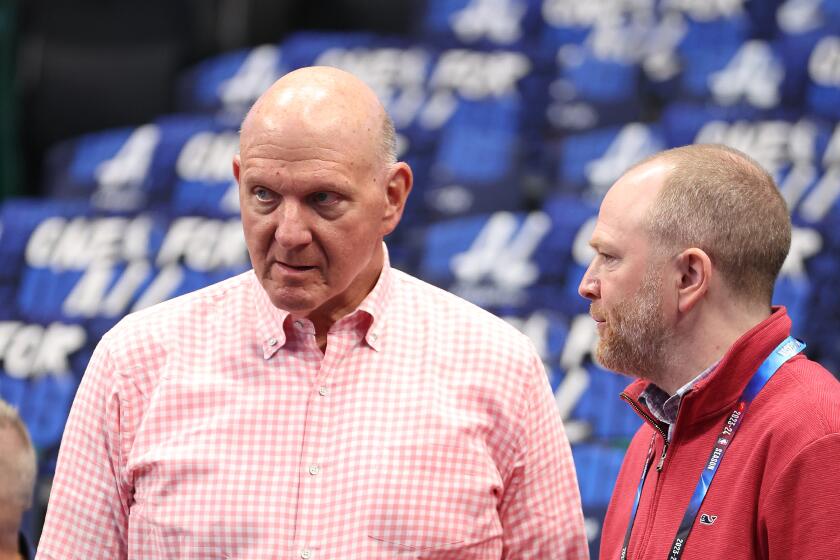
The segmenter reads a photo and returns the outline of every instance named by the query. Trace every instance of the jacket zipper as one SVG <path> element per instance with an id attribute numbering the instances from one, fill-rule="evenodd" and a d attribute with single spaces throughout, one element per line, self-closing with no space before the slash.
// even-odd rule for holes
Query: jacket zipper
<path id="1" fill-rule="evenodd" d="M 669 445 L 667 434 L 660 426 L 658 421 L 643 410 L 634 401 L 626 392 L 621 392 L 620 397 L 625 401 L 644 419 L 662 436 L 664 444 L 661 455 L 656 467 L 657 472 L 661 472 Z"/>
<path id="2" fill-rule="evenodd" d="M 638 415 L 648 422 L 663 439 L 663 449 L 660 458 L 656 467 L 657 472 L 661 472 L 667 452 L 669 447 L 669 443 L 666 430 L 662 428 L 659 421 L 643 410 L 626 392 L 621 392 L 620 397 L 628 403 Z M 645 550 L 652 527 L 647 527 L 642 538 L 640 546 Z M 654 505 L 657 501 L 656 496 L 656 490 L 654 490 Z M 656 487 L 659 485 L 659 480 L 657 475 Z"/>

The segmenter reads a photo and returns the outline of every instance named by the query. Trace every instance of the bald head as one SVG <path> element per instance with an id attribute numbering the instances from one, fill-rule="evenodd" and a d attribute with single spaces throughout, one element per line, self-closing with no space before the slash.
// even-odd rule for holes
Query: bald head
<path id="1" fill-rule="evenodd" d="M 374 92 L 363 82 L 351 74 L 333 67 L 307 67 L 288 73 L 278 80 L 256 101 L 243 122 L 240 139 L 240 151 L 244 152 L 251 140 L 262 132 L 294 134 L 302 130 L 311 130 L 327 135 L 340 134 L 381 164 L 388 165 L 396 162 L 396 148 L 394 125 Z"/>
<path id="2" fill-rule="evenodd" d="M 651 208 L 666 183 L 667 179 L 674 168 L 673 164 L 662 159 L 651 159 L 633 167 L 622 175 L 610 189 L 605 196 L 602 211 L 606 208 L 616 214 L 614 218 L 619 221 L 633 222 L 634 228 L 643 228 Z"/>
<path id="3" fill-rule="evenodd" d="M 631 169 L 627 175 L 658 171 L 662 180 L 645 219 L 645 226 L 655 244 L 663 251 L 673 252 L 692 247 L 700 248 L 708 254 L 714 265 L 733 292 L 752 301 L 767 303 L 771 300 L 775 281 L 790 248 L 791 225 L 787 207 L 771 176 L 748 156 L 737 150 L 722 145 L 692 145 L 672 149 L 653 156 Z"/>
<path id="4" fill-rule="evenodd" d="M 0 510 L 7 508 L 13 508 L 19 511 L 23 511 L 31 505 L 34 485 L 37 472 L 36 455 L 26 428 L 16 410 L 0 398 Z"/>
<path id="5" fill-rule="evenodd" d="M 385 262 L 384 238 L 399 224 L 412 183 L 411 168 L 404 162 L 395 162 L 392 126 L 374 92 L 354 76 L 334 68 L 317 67 L 298 70 L 281 78 L 259 98 L 245 119 L 240 136 L 240 153 L 233 157 L 233 173 L 238 183 L 243 229 L 253 269 L 274 306 L 312 320 L 319 344 L 324 350 L 330 326 L 357 307 L 375 285 Z"/>

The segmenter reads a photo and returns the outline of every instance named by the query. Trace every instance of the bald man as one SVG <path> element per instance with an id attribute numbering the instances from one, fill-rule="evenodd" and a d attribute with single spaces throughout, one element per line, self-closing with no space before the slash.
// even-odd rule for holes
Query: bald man
<path id="1" fill-rule="evenodd" d="M 527 338 L 487 312 L 390 267 L 384 237 L 397 226 L 412 185 L 411 168 L 395 159 L 394 127 L 373 92 L 353 76 L 332 68 L 307 68 L 282 77 L 257 101 L 244 121 L 233 173 L 239 185 L 242 222 L 253 271 L 129 316 L 102 338 L 83 378 L 64 435 L 38 559 L 358 559 L 413 558 L 444 559 L 587 558 L 587 543 L 570 449 L 541 362 Z"/>
<path id="2" fill-rule="evenodd" d="M 681 147 L 656 155 L 631 169 L 615 183 L 604 198 L 590 244 L 597 252 L 580 285 L 580 294 L 591 300 L 591 314 L 598 328 L 597 358 L 605 367 L 640 378 L 620 395 L 645 421 L 629 445 L 602 529 L 600 559 L 832 559 L 840 548 L 836 502 L 840 492 L 840 385 L 830 373 L 800 353 L 804 345 L 790 337 L 791 322 L 783 307 L 771 307 L 774 283 L 790 248 L 791 226 L 787 208 L 771 177 L 746 155 L 724 146 Z"/>
<path id="3" fill-rule="evenodd" d="M 28 432 L 16 409 L 0 398 L 0 560 L 29 560 L 31 556 L 28 543 L 20 531 L 23 515 L 32 505 L 37 468 L 36 454 Z"/>

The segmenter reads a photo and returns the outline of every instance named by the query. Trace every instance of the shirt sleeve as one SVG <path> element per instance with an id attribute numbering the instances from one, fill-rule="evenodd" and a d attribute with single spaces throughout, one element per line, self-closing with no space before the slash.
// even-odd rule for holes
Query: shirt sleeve
<path id="1" fill-rule="evenodd" d="M 75 397 L 62 439 L 44 527 L 37 551 L 36 560 L 81 559 L 126 559 L 126 549 L 130 490 L 124 482 L 123 446 L 121 440 L 121 420 L 128 415 L 128 408 L 120 399 L 119 380 L 113 360 L 104 338 L 95 350 Z"/>
<path id="2" fill-rule="evenodd" d="M 541 361 L 534 353 L 526 378 L 530 381 L 526 396 L 523 436 L 523 443 L 500 506 L 500 513 L 504 534 L 504 559 L 511 560 L 530 558 L 570 560 L 588 559 L 589 555 L 579 492 L 570 446 Z"/>
<path id="3" fill-rule="evenodd" d="M 770 560 L 791 560 L 825 558 L 834 558 L 840 546 L 840 532 L 837 527 L 840 521 L 836 502 L 840 494 L 840 434 L 828 434 L 808 445 L 789 462 L 778 476 L 760 509 L 760 530 L 766 534 L 766 557 Z"/>

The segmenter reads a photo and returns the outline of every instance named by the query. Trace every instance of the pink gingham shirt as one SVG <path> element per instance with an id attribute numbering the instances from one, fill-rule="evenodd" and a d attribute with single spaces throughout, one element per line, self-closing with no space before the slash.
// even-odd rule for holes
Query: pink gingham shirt
<path id="1" fill-rule="evenodd" d="M 37 559 L 364 559 L 405 558 L 452 559 L 584 559 L 588 555 L 578 490 L 570 449 L 541 363 L 528 339 L 501 320 L 445 292 L 389 267 L 387 261 L 377 284 L 358 309 L 331 327 L 325 355 L 317 347 L 312 323 L 273 307 L 252 271 L 129 316 L 102 338 L 82 380 L 65 431 Z"/>

